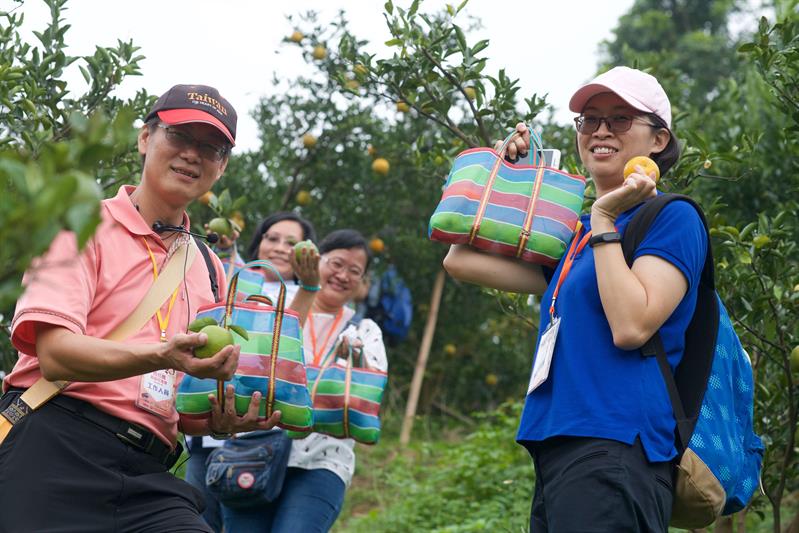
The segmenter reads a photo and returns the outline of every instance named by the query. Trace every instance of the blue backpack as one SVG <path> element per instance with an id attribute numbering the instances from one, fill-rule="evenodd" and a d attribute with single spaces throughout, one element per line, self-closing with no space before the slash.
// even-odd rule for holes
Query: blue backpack
<path id="1" fill-rule="evenodd" d="M 710 524 L 720 515 L 730 514 L 744 508 L 758 487 L 764 447 L 759 436 L 754 433 L 753 424 L 754 385 L 750 359 L 733 328 L 729 316 L 715 290 L 713 259 L 708 233 L 708 250 L 698 290 L 696 309 L 686 332 L 684 356 L 673 374 L 670 369 L 659 333 L 655 334 L 641 349 L 642 355 L 656 357 L 669 394 L 677 425 L 675 441 L 678 452 L 671 525 L 686 529 L 702 528 Z M 707 231 L 708 225 L 701 209 L 690 197 L 674 194 L 661 194 L 647 202 L 636 212 L 625 231 L 622 244 L 626 261 L 631 266 L 634 253 L 660 210 L 671 201 L 686 201 L 696 209 Z"/>
<path id="2" fill-rule="evenodd" d="M 387 340 L 393 344 L 405 339 L 410 329 L 413 313 L 413 309 L 411 292 L 399 275 L 394 266 L 390 265 L 377 282 L 373 284 L 368 295 L 366 316 L 374 320 L 380 327 Z"/>

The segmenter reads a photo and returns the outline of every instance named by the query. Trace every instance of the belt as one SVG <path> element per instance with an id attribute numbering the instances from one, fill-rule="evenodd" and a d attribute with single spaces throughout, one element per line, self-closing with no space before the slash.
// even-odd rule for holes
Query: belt
<path id="1" fill-rule="evenodd" d="M 142 426 L 119 418 L 99 410 L 87 402 L 64 395 L 59 395 L 52 398 L 50 402 L 75 414 L 114 434 L 117 438 L 127 445 L 151 456 L 157 461 L 168 469 L 172 468 L 182 454 L 183 448 L 179 441 L 173 449 L 162 441 L 153 433 Z M 10 388 L 6 394 L 17 393 L 21 394 L 25 389 Z"/>

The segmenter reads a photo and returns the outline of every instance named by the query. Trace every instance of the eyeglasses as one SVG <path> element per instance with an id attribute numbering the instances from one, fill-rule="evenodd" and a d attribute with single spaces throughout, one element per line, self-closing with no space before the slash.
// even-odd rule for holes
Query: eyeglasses
<path id="1" fill-rule="evenodd" d="M 198 154 L 204 159 L 217 162 L 222 160 L 229 152 L 229 146 L 220 146 L 205 142 L 199 141 L 190 135 L 176 128 L 159 123 L 157 126 L 165 131 L 165 136 L 168 142 L 177 150 L 184 150 L 193 147 L 197 150 Z"/>
<path id="2" fill-rule="evenodd" d="M 366 272 L 356 266 L 349 265 L 337 257 L 330 257 L 324 256 L 322 258 L 327 264 L 331 270 L 338 274 L 345 273 L 351 278 L 358 279 L 362 278 Z"/>
<path id="3" fill-rule="evenodd" d="M 591 134 L 597 131 L 604 121 L 608 130 L 613 133 L 622 133 L 631 129 L 633 122 L 639 115 L 615 114 L 617 115 L 604 116 L 580 115 L 574 119 L 575 125 L 578 132 L 584 134 Z M 653 124 L 647 122 L 641 121 L 643 123 L 653 127 Z"/>

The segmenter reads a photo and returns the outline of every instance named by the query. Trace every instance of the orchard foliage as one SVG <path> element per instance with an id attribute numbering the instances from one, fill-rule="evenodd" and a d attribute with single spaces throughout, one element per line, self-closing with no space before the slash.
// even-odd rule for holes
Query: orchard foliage
<path id="1" fill-rule="evenodd" d="M 78 57 L 67 55 L 65 37 L 69 29 L 62 16 L 66 0 L 47 0 L 51 16 L 48 27 L 34 32 L 37 44 L 29 44 L 20 38 L 23 16 L 12 11 L 0 14 L 0 175 L 3 193 L 0 197 L 0 299 L 0 354 L 3 368 L 9 369 L 16 356 L 8 341 L 8 327 L 14 302 L 21 290 L 21 276 L 33 258 L 44 253 L 59 230 L 68 229 L 76 232 L 80 246 L 90 237 L 99 221 L 99 201 L 104 195 L 103 188 L 133 180 L 139 159 L 134 153 L 135 133 L 133 122 L 147 105 L 147 96 L 141 93 L 127 103 L 109 95 L 127 75 L 139 75 L 137 48 L 130 43 L 119 42 L 113 47 L 97 47 L 93 55 Z M 89 86 L 85 92 L 76 96 L 63 79 L 64 71 L 72 65 L 78 66 Z"/>

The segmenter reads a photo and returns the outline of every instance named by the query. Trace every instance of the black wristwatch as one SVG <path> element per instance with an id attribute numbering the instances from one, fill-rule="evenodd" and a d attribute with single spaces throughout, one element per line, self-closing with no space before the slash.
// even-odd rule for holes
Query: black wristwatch
<path id="1" fill-rule="evenodd" d="M 588 242 L 589 246 L 593 247 L 598 244 L 602 244 L 618 242 L 620 243 L 622 241 L 622 237 L 620 233 L 616 231 L 611 232 L 607 232 L 594 235 L 590 238 Z"/>

